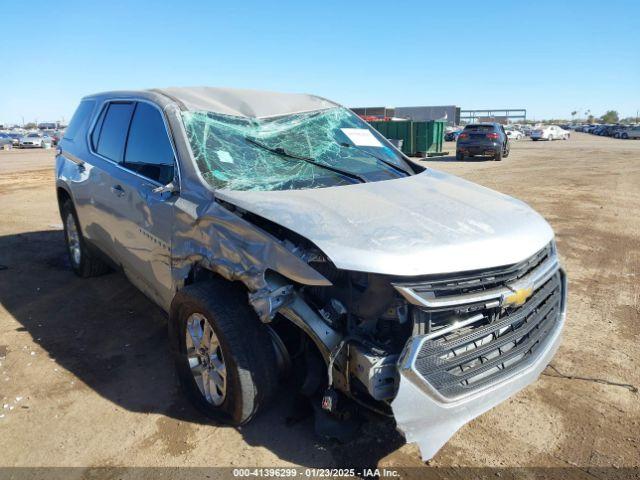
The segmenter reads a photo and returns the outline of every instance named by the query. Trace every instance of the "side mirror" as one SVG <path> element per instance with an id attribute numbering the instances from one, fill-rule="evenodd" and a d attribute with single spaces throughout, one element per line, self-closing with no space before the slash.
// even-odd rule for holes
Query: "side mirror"
<path id="1" fill-rule="evenodd" d="M 163 186 L 158 187 L 153 189 L 152 192 L 156 194 L 161 194 L 166 193 L 168 192 L 173 194 L 179 192 L 179 188 L 175 185 L 173 181 Z"/>

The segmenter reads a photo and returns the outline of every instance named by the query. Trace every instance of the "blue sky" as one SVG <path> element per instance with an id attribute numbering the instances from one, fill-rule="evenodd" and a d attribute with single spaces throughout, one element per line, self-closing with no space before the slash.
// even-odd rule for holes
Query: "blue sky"
<path id="1" fill-rule="evenodd" d="M 527 108 L 531 117 L 568 117 L 573 109 L 599 114 L 612 107 L 624 116 L 635 115 L 640 106 L 640 1 L 545 1 L 390 1 L 198 1 L 162 2 L 140 1 L 35 1 L 2 1 L 0 19 L 0 122 L 68 119 L 82 95 L 105 90 L 167 86 L 206 85 L 315 93 L 351 106 L 376 105 L 399 106 L 455 104 L 463 108 Z"/>

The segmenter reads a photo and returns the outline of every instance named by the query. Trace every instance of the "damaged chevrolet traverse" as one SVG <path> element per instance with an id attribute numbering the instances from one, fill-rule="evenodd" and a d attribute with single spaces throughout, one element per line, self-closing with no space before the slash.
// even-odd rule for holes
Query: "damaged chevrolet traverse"
<path id="1" fill-rule="evenodd" d="M 348 109 L 318 96 L 203 87 L 110 92 L 83 98 L 59 146 L 56 158 L 56 189 L 72 269 L 83 278 L 117 269 L 168 314 L 168 334 L 179 378 L 189 399 L 201 410 L 218 421 L 239 425 L 249 422 L 283 384 L 283 377 L 298 378 L 299 391 L 331 425 L 340 425 L 362 408 L 393 417 L 405 439 L 418 444 L 424 459 L 431 458 L 461 426 L 536 380 L 557 350 L 566 313 L 566 279 L 559 262 L 552 229 L 542 217 L 520 201 L 453 176 L 416 165 Z"/>

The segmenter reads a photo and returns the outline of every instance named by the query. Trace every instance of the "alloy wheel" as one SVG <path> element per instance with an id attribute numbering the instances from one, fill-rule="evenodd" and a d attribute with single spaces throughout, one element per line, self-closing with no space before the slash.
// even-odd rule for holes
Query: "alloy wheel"
<path id="1" fill-rule="evenodd" d="M 76 268 L 81 264 L 81 251 L 80 238 L 76 223 L 74 218 L 72 214 L 68 213 L 65 223 L 66 223 L 67 243 L 68 248 L 71 260 Z"/>
<path id="2" fill-rule="evenodd" d="M 226 368 L 219 340 L 205 316 L 199 313 L 192 313 L 186 321 L 186 333 L 185 337 L 189 364 L 193 377 L 200 391 L 207 401 L 216 406 L 220 406 L 225 401 L 227 384 Z"/>

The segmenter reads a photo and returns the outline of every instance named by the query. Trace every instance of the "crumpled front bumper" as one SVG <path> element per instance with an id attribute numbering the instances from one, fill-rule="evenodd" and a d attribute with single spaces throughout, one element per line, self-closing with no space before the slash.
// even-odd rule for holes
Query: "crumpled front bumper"
<path id="1" fill-rule="evenodd" d="M 431 459 L 439 450 L 463 425 L 502 402 L 536 380 L 549 363 L 558 349 L 566 316 L 566 278 L 563 273 L 563 300 L 560 318 L 556 327 L 546 340 L 546 344 L 538 352 L 535 360 L 522 369 L 516 369 L 512 375 L 494 384 L 459 399 L 449 401 L 438 394 L 423 378 L 419 378 L 413 371 L 412 366 L 422 337 L 413 337 L 406 346 L 399 364 L 400 378 L 399 387 L 396 397 L 391 404 L 398 429 L 402 432 L 409 443 L 415 442 L 419 446 L 423 460 Z"/>

